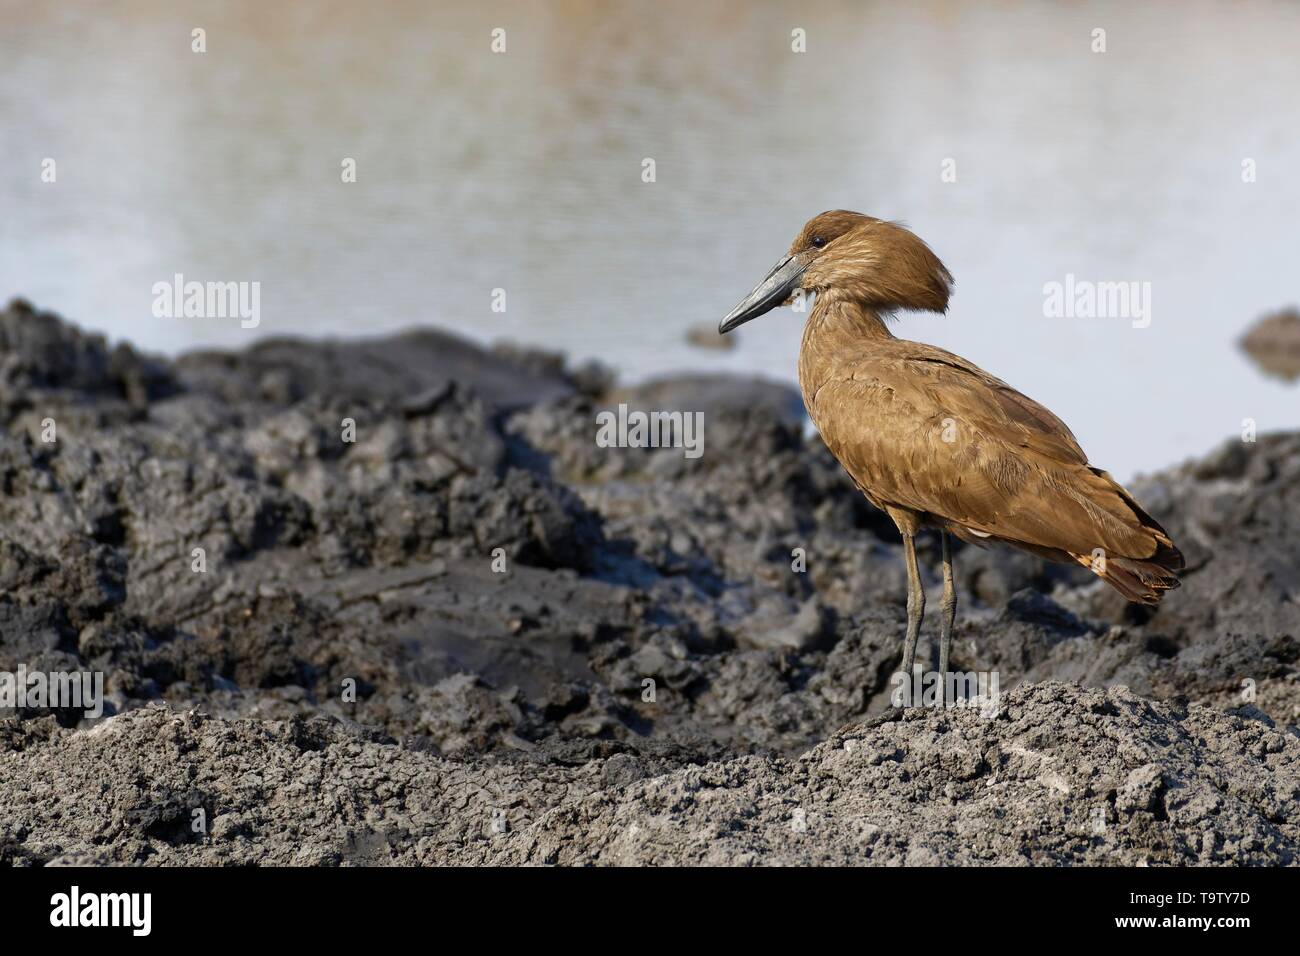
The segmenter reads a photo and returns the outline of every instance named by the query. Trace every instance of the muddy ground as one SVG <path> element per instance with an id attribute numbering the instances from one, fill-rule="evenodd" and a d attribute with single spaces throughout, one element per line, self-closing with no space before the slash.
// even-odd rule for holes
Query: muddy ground
<path id="1" fill-rule="evenodd" d="M 1132 489 L 1188 556 L 1186 583 L 1155 613 L 1128 606 L 1086 572 L 1003 551 L 961 550 L 955 667 L 998 676 L 1003 695 L 995 716 L 973 707 L 901 711 L 888 705 L 903 622 L 904 573 L 897 533 L 859 497 L 815 436 L 805 436 L 798 396 L 782 385 L 711 375 L 620 389 L 603 370 L 520 349 L 483 350 L 431 330 L 370 342 L 267 341 L 241 353 L 192 353 L 170 362 L 113 345 L 20 302 L 0 315 L 0 671 L 95 671 L 105 675 L 105 718 L 30 706 L 0 717 L 0 863 L 360 863 L 1157 863 L 1292 864 L 1300 851 L 1300 434 L 1264 434 L 1134 483 Z M 597 447 L 596 412 L 618 406 L 704 412 L 704 453 Z M 937 546 L 926 541 L 924 568 L 938 610 Z"/>

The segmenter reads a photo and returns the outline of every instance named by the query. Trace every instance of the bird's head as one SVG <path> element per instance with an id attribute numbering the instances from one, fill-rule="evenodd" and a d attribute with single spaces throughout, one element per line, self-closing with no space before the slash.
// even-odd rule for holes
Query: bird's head
<path id="1" fill-rule="evenodd" d="M 954 280 L 944 265 L 922 240 L 903 226 L 850 211 L 839 210 L 820 213 L 804 226 L 788 251 L 763 280 L 720 322 L 719 332 L 723 334 L 791 300 L 797 292 L 840 296 L 883 314 L 902 309 L 945 312 Z"/>

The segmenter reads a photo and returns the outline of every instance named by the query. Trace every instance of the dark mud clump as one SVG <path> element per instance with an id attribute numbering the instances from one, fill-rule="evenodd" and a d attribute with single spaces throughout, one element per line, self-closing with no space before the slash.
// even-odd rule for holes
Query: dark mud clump
<path id="1" fill-rule="evenodd" d="M 998 674 L 1005 697 L 995 717 L 974 709 L 898 711 L 888 707 L 904 612 L 901 549 L 890 522 L 864 502 L 802 421 L 791 389 L 748 379 L 696 376 L 616 390 L 606 373 L 521 349 L 484 350 L 434 331 L 348 344 L 274 340 L 239 353 L 193 353 L 171 363 L 116 346 L 18 302 L 0 315 L 0 510 L 0 670 L 93 671 L 104 674 L 105 718 L 29 706 L 0 720 L 0 862 L 563 862 L 1020 862 L 1287 863 L 1295 861 L 1300 703 L 1300 434 L 1268 434 L 1136 483 L 1133 491 L 1188 555 L 1186 583 L 1154 613 L 1127 606 L 1089 574 L 1002 551 L 962 550 L 955 668 Z M 598 447 L 595 414 L 613 405 L 704 413 L 705 451 Z M 937 588 L 935 549 L 927 542 L 925 577 Z"/>

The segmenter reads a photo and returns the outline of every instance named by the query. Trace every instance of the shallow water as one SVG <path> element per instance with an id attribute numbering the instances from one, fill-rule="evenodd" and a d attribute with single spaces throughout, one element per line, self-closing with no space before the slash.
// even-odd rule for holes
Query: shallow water
<path id="1" fill-rule="evenodd" d="M 1297 389 L 1259 375 L 1234 342 L 1258 314 L 1296 301 L 1300 151 L 1300 7 L 1279 3 L 1136 5 L 767 3 L 400 3 L 131 2 L 32 6 L 0 0 L 0 296 L 19 294 L 111 336 L 166 353 L 200 345 L 240 346 L 264 334 L 364 336 L 427 323 L 483 340 L 512 339 L 603 359 L 631 379 L 687 368 L 750 370 L 793 381 L 799 318 L 784 310 L 743 328 L 735 351 L 714 353 L 685 344 L 686 329 L 722 316 L 770 266 L 808 216 L 842 206 L 908 221 L 953 269 L 958 288 L 948 317 L 904 316 L 896 331 L 961 353 L 1057 411 L 1096 462 L 1123 478 L 1203 451 L 1253 418 L 1261 431 L 1300 425 Z M 236 318 L 155 318 L 153 285 L 179 273 L 188 279 L 260 283 L 260 325 L 246 330 Z M 1045 318 L 1044 285 L 1070 276 L 1089 281 L 1150 283 L 1150 318 Z M 190 52 L 192 28 L 207 30 L 207 53 Z M 340 182 L 343 158 L 357 160 L 357 183 Z M 808 53 L 791 52 L 792 29 L 806 30 Z M 494 27 L 506 29 L 506 53 L 489 51 Z M 1106 53 L 1091 52 L 1093 28 L 1106 29 Z M 56 159 L 56 182 L 40 181 L 44 158 Z M 656 160 L 656 182 L 641 181 L 644 158 Z M 1244 159 L 1256 162 L 1257 181 L 1242 182 Z M 491 310 L 496 288 L 506 290 L 506 312 Z M 942 181 L 946 159 L 955 160 L 956 182 Z"/>

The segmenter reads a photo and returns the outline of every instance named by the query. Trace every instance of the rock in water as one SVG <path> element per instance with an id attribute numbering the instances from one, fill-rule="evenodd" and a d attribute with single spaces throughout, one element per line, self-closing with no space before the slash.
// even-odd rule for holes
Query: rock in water
<path id="1" fill-rule="evenodd" d="M 1294 308 L 1288 308 L 1263 317 L 1242 337 L 1240 346 L 1256 363 L 1266 373 L 1288 382 L 1294 382 L 1300 378 L 1300 312 Z"/>

